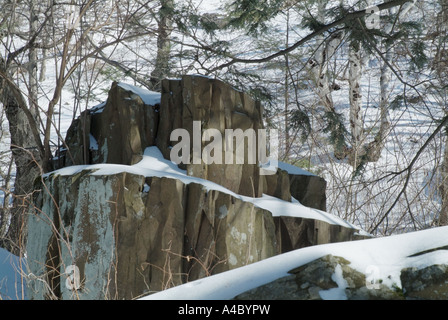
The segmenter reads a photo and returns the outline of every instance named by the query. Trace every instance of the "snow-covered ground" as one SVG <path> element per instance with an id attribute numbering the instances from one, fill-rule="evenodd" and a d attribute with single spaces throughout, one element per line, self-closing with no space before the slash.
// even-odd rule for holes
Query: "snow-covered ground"
<path id="1" fill-rule="evenodd" d="M 387 237 L 349 242 L 320 245 L 300 249 L 266 259 L 262 261 L 165 290 L 142 298 L 149 300 L 186 300 L 216 300 L 231 299 L 244 292 L 288 275 L 288 271 L 306 264 L 314 260 L 329 254 L 342 257 L 351 262 L 350 266 L 356 270 L 367 275 L 369 281 L 382 280 L 382 283 L 391 287 L 401 287 L 400 272 L 403 268 L 410 267 L 423 268 L 433 264 L 448 264 L 448 250 L 438 250 L 424 254 L 410 257 L 414 254 L 448 245 L 448 226 L 433 229 Z M 340 286 L 337 290 L 327 291 L 320 296 L 325 300 L 343 300 L 347 299 L 344 292 L 344 287 Z M 345 281 L 337 281 L 342 284 Z"/>
<path id="2" fill-rule="evenodd" d="M 26 268 L 24 259 L 20 259 L 7 251 L 1 248 L 0 249 L 0 300 L 19 300 L 26 299 L 25 276 L 24 278 Z"/>

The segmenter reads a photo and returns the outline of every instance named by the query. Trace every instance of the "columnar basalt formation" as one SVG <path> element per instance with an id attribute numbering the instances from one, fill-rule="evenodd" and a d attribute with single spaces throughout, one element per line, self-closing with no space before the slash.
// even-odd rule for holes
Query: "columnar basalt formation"
<path id="1" fill-rule="evenodd" d="M 218 80 L 197 76 L 186 76 L 178 80 L 163 80 L 161 95 L 118 83 L 113 83 L 105 103 L 82 113 L 69 128 L 65 146 L 54 161 L 60 169 L 44 176 L 36 185 L 34 204 L 30 208 L 27 253 L 30 275 L 30 296 L 35 299 L 55 298 L 62 299 L 129 299 L 203 277 L 235 268 L 301 247 L 330 242 L 351 240 L 357 230 L 346 224 L 342 225 L 320 219 L 316 210 L 316 219 L 299 215 L 304 207 L 297 203 L 298 214 L 285 216 L 277 210 L 269 210 L 256 204 L 255 199 L 261 199 L 263 194 L 272 196 L 275 201 L 286 202 L 291 205 L 297 201 L 308 207 L 325 210 L 325 181 L 319 177 L 280 169 L 273 175 L 266 176 L 260 175 L 258 164 L 185 164 L 178 168 L 170 167 L 170 151 L 176 142 L 169 137 L 175 129 L 182 128 L 193 134 L 193 121 L 201 121 L 201 130 L 216 129 L 223 133 L 227 129 L 263 129 L 262 106 L 247 95 Z M 156 170 L 148 174 L 140 172 L 148 156 L 145 151 L 155 147 L 163 156 L 159 162 L 175 173 L 165 176 Z"/>

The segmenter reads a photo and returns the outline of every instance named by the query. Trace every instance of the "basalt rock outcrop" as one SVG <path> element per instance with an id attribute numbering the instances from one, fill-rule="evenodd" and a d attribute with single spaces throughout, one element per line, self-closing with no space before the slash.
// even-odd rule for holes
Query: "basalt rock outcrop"
<path id="1" fill-rule="evenodd" d="M 170 157 L 170 151 L 176 143 L 170 140 L 170 133 L 177 128 L 185 129 L 193 135 L 193 121 L 201 121 L 201 130 L 216 129 L 223 134 L 226 129 L 263 129 L 262 106 L 247 95 L 218 80 L 197 76 L 186 76 L 181 79 L 163 81 L 161 94 L 146 91 L 123 84 L 113 83 L 105 103 L 82 113 L 68 130 L 65 148 L 61 149 L 54 161 L 59 170 L 46 175 L 36 183 L 33 206 L 29 209 L 27 256 L 30 273 L 29 292 L 32 299 L 130 299 L 206 276 L 242 266 L 294 249 L 323 243 L 352 240 L 357 230 L 351 226 L 300 216 L 283 216 L 281 212 L 272 212 L 255 205 L 250 199 L 263 197 L 263 193 L 288 202 L 295 200 L 308 207 L 325 211 L 325 180 L 312 174 L 278 169 L 273 175 L 261 175 L 258 164 L 185 164 L 180 166 L 186 176 L 198 178 L 194 182 L 172 176 L 144 174 L 133 169 L 145 156 L 145 150 L 156 147 L 167 161 Z M 210 181 L 225 188 L 220 190 L 207 187 L 204 181 Z M 101 168 L 110 168 L 108 174 L 97 174 Z M 81 167 L 75 165 L 94 165 Z"/>
<path id="2" fill-rule="evenodd" d="M 254 130 L 263 129 L 262 115 L 263 111 L 259 102 L 251 99 L 249 95 L 234 89 L 230 86 L 218 80 L 198 76 L 194 77 L 185 77 L 181 80 L 167 80 L 162 83 L 162 92 L 159 128 L 157 139 L 157 145 L 166 158 L 170 159 L 170 147 L 177 142 L 170 142 L 170 135 L 173 130 L 180 128 L 187 130 L 190 137 L 195 138 L 193 122 L 200 121 L 202 131 L 209 129 L 217 129 L 224 137 L 226 129 L 240 129 L 244 131 L 248 129 Z M 260 177 L 258 164 L 248 164 L 247 155 L 244 164 L 205 164 L 203 160 L 201 164 L 187 163 L 187 171 L 190 175 L 206 179 L 217 183 L 238 194 L 249 196 L 260 197 L 263 192 L 263 182 Z M 206 143 L 202 141 L 201 151 Z"/>
<path id="3" fill-rule="evenodd" d="M 114 82 L 109 91 L 108 98 L 106 102 L 83 112 L 69 127 L 65 141 L 67 147 L 60 150 L 54 162 L 55 167 L 59 168 L 74 165 L 101 163 L 107 163 L 131 165 L 140 161 L 146 147 L 155 145 L 159 121 L 160 93 L 146 92 L 140 95 L 130 89 L 139 89 Z"/>

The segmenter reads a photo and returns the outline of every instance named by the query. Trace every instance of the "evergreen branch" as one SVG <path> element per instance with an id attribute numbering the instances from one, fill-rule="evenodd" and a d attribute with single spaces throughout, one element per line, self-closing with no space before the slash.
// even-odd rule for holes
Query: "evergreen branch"
<path id="1" fill-rule="evenodd" d="M 253 59 L 243 59 L 234 57 L 228 62 L 218 66 L 210 70 L 210 72 L 214 72 L 221 69 L 229 67 L 234 64 L 238 63 L 255 64 L 264 63 L 278 57 L 283 56 L 293 51 L 307 42 L 316 37 L 342 24 L 346 24 L 351 21 L 365 17 L 369 13 L 365 10 L 361 10 L 349 13 L 345 16 L 329 24 L 321 26 L 322 27 L 306 36 L 292 45 L 284 49 L 263 58 Z M 394 7 L 401 6 L 407 2 L 413 1 L 411 0 L 394 0 L 377 5 L 380 11 L 386 10 Z"/>

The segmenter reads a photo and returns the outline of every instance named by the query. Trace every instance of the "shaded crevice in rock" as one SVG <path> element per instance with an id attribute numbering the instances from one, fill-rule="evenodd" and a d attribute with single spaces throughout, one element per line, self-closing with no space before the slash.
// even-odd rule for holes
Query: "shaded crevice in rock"
<path id="1" fill-rule="evenodd" d="M 314 220 L 309 219 L 305 219 L 286 217 L 275 217 L 274 219 L 276 226 L 276 233 L 278 238 L 277 242 L 279 247 L 279 252 L 286 252 L 294 250 L 300 248 L 307 247 L 316 244 L 314 237 Z"/>

